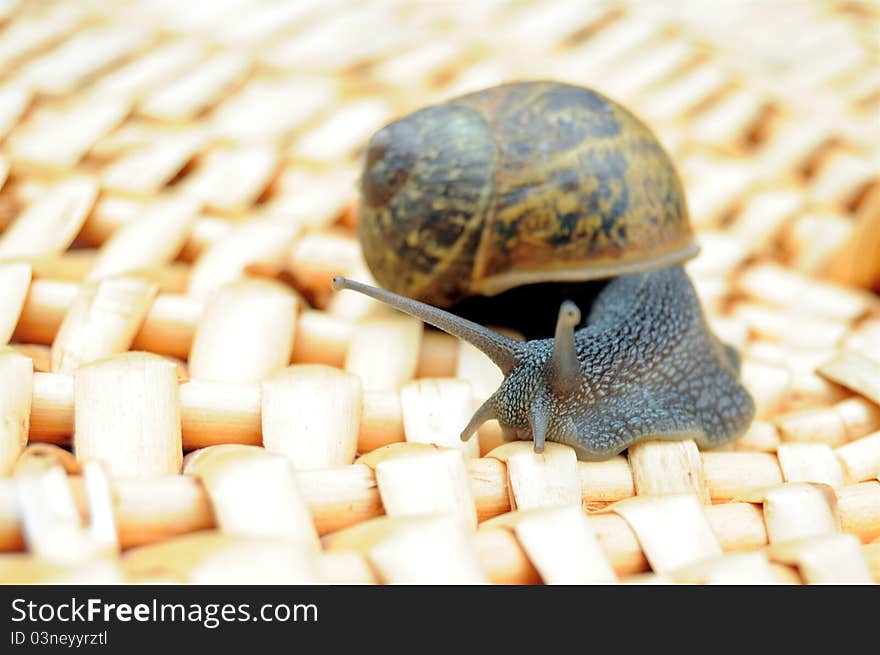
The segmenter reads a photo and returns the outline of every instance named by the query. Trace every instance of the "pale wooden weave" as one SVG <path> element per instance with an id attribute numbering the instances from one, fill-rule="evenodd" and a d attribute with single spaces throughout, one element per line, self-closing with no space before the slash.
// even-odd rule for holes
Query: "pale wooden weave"
<path id="1" fill-rule="evenodd" d="M 873 290 L 880 286 L 880 10 L 868 0 L 609 2 L 488 0 L 412 3 L 331 0 L 186 2 L 159 0 L 62 2 L 0 1 L 0 343 L 0 446 L 0 582 L 496 582 L 870 583 L 880 581 L 880 302 Z M 521 78 L 553 78 L 594 87 L 629 106 L 653 127 L 680 166 L 703 253 L 688 266 L 715 331 L 743 353 L 743 377 L 758 402 L 758 418 L 747 435 L 726 451 L 700 453 L 693 442 L 648 442 L 604 463 L 581 463 L 567 447 L 551 443 L 540 457 L 525 442 L 502 445 L 497 425 L 488 424 L 467 444 L 456 436 L 474 408 L 496 388 L 501 374 L 477 351 L 355 294 L 332 294 L 329 280 L 337 273 L 369 281 L 354 231 L 360 150 L 371 132 L 401 113 L 470 90 Z"/>

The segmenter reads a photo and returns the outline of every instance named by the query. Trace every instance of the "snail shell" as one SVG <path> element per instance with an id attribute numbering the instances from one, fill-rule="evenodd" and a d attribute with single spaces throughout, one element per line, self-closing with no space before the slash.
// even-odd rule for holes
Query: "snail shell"
<path id="1" fill-rule="evenodd" d="M 494 295 L 520 285 L 553 281 L 575 281 L 605 278 L 678 264 L 697 254 L 682 185 L 673 164 L 653 133 L 628 110 L 590 89 L 553 82 L 540 81 L 505 84 L 419 110 L 376 132 L 368 147 L 361 184 L 362 198 L 358 227 L 366 261 L 378 283 L 397 293 L 445 308 L 472 295 Z"/>

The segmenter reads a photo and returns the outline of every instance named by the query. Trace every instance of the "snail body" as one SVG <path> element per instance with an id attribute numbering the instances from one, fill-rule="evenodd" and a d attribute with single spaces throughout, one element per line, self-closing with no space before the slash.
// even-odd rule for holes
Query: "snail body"
<path id="1" fill-rule="evenodd" d="M 682 267 L 676 266 L 621 276 L 610 282 L 597 298 L 583 328 L 574 331 L 581 318 L 576 304 L 567 301 L 561 305 L 554 338 L 519 342 L 438 308 L 383 290 L 336 277 L 335 289 L 352 289 L 375 298 L 473 344 L 494 361 L 506 376 L 498 390 L 479 408 L 461 434 L 467 440 L 484 421 L 497 418 L 506 439 L 534 440 L 536 453 L 542 451 L 545 440 L 568 444 L 582 460 L 604 460 L 645 439 L 694 439 L 702 447 L 715 447 L 739 437 L 747 428 L 755 412 L 753 399 L 738 381 L 739 359 L 736 351 L 720 342 L 708 329 L 694 288 Z"/>
<path id="2" fill-rule="evenodd" d="M 680 264 L 697 253 L 681 182 L 670 159 L 651 131 L 627 110 L 592 90 L 550 82 L 526 82 L 502 85 L 415 112 L 383 128 L 371 140 L 366 154 L 358 228 L 366 262 L 382 289 L 336 277 L 334 289 L 352 289 L 375 298 L 473 344 L 499 366 L 505 377 L 499 389 L 479 408 L 461 434 L 466 439 L 486 420 L 497 419 L 506 439 L 532 439 L 539 453 L 547 440 L 571 445 L 581 460 L 603 460 L 644 439 L 694 439 L 703 448 L 727 443 L 744 433 L 755 414 L 754 401 L 739 382 L 739 355 L 710 332 L 692 283 Z M 554 337 L 517 341 L 443 309 L 477 296 L 504 297 L 518 288 L 538 289 L 537 296 L 507 304 L 516 314 L 527 317 L 550 302 L 559 307 Z M 583 292 L 590 280 L 609 279 L 595 294 Z M 592 305 L 585 321 L 574 299 Z M 560 304 L 547 283 L 566 298 Z"/>

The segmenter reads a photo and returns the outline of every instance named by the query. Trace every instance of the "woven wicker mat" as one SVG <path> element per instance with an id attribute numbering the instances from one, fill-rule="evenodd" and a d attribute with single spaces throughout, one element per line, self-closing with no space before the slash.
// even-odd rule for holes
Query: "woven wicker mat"
<path id="1" fill-rule="evenodd" d="M 0 579 L 7 582 L 516 582 L 855 583 L 880 581 L 880 300 L 874 291 L 880 282 L 880 10 L 870 1 L 468 2 L 222 1 L 192 3 L 169 0 L 54 2 L 0 1 L 0 410 Z M 727 450 L 700 453 L 693 442 L 648 442 L 606 462 L 582 464 L 568 447 L 552 444 L 538 457 L 525 442 L 502 445 L 496 423 L 463 445 L 456 436 L 474 408 L 498 385 L 499 373 L 480 353 L 355 294 L 332 294 L 329 281 L 337 273 L 369 281 L 354 230 L 359 150 L 372 131 L 397 115 L 459 93 L 518 78 L 554 78 L 595 87 L 629 106 L 648 121 L 677 160 L 703 251 L 689 267 L 715 331 L 743 352 L 743 378 L 757 400 L 758 417 L 748 434 Z"/>

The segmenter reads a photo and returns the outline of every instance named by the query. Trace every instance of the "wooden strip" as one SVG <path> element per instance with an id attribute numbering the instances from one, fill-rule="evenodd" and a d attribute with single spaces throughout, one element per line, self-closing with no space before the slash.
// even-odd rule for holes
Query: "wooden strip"
<path id="1" fill-rule="evenodd" d="M 202 202 L 209 208 L 222 212 L 243 212 L 250 208 L 269 183 L 279 162 L 279 154 L 275 146 L 270 144 L 258 144 L 236 148 L 215 149 L 204 157 L 197 168 L 186 177 L 180 191 L 184 195 Z"/>
<path id="2" fill-rule="evenodd" d="M 475 397 L 478 392 L 477 388 L 481 383 L 471 379 L 460 371 L 459 367 L 463 366 L 459 361 L 459 351 L 460 345 L 466 343 L 444 333 L 426 327 L 423 334 L 416 373 L 417 378 L 458 377 L 468 379 L 474 387 Z M 469 360 L 465 366 L 469 369 L 474 362 L 469 356 L 461 355 Z"/>
<path id="3" fill-rule="evenodd" d="M 166 476 L 162 478 L 113 480 L 121 543 L 128 547 L 214 526 L 214 520 L 204 488 L 194 479 L 184 476 Z M 383 514 L 383 510 L 373 473 L 369 467 L 356 464 L 345 468 L 299 472 L 298 477 L 319 534 L 327 534 Z M 767 544 L 767 534 L 761 510 L 751 503 L 736 502 L 705 506 L 706 516 L 725 551 L 748 551 L 761 548 Z M 880 535 L 880 482 L 873 481 L 844 487 L 838 494 L 838 507 L 843 528 L 868 543 Z M 635 535 L 622 518 L 612 514 L 594 514 L 590 519 L 618 575 L 646 570 L 648 566 Z M 506 468 L 498 459 L 467 460 L 478 515 L 483 521 L 510 510 L 507 500 Z M 21 534 L 13 482 L 0 478 L 0 550 L 21 548 Z M 79 478 L 72 478 L 76 491 Z"/>
<path id="4" fill-rule="evenodd" d="M 30 103 L 32 94 L 27 88 L 11 84 L 0 87 L 0 140 L 4 139 L 13 128 L 24 113 Z M 8 33 L 8 29 L 4 35 L 4 39 Z"/>
<path id="5" fill-rule="evenodd" d="M 878 179 L 876 161 L 869 157 L 848 153 L 840 153 L 826 159 L 822 168 L 811 182 L 811 192 L 815 200 L 820 204 L 849 204 L 868 185 Z"/>
<path id="6" fill-rule="evenodd" d="M 97 253 L 94 249 L 74 248 L 58 255 L 39 257 L 33 257 L 21 260 L 30 263 L 32 270 L 32 276 L 34 280 L 47 279 L 61 281 L 80 282 L 85 278 L 94 262 Z"/>
<path id="7" fill-rule="evenodd" d="M 880 579 L 880 542 L 874 544 L 862 547 L 862 553 L 876 584 Z"/>
<path id="8" fill-rule="evenodd" d="M 336 553 L 322 553 L 318 562 L 321 578 L 328 584 L 334 585 L 349 584 L 378 584 L 378 579 L 366 559 L 358 553 L 350 552 L 340 552 Z"/>
<path id="9" fill-rule="evenodd" d="M 15 484 L 21 506 L 22 528 L 29 551 L 50 562 L 70 563 L 83 562 L 100 557 L 112 557 L 118 553 L 117 532 L 107 478 L 97 464 L 91 463 L 84 469 L 83 488 L 90 521 L 88 526 L 83 527 L 73 494 L 64 471 L 60 466 L 34 462 L 34 468 L 21 472 L 16 476 Z"/>
<path id="10" fill-rule="evenodd" d="M 880 537 L 880 481 L 869 481 L 846 486 L 837 493 L 837 505 L 842 531 L 857 535 L 863 543 L 869 543 Z"/>
<path id="11" fill-rule="evenodd" d="M 641 100 L 640 107 L 641 112 L 647 119 L 659 122 L 668 120 L 691 111 L 710 97 L 718 93 L 729 84 L 729 76 L 718 64 L 707 63 L 696 67 L 672 81 L 657 88 Z"/>
<path id="12" fill-rule="evenodd" d="M 33 394 L 31 410 L 30 433 L 32 440 L 65 442 L 73 432 L 74 424 L 74 387 L 73 376 L 69 375 L 38 372 L 34 374 L 33 385 Z"/>
<path id="13" fill-rule="evenodd" d="M 122 99 L 104 98 L 89 98 L 74 105 L 60 109 L 43 109 L 9 137 L 8 143 L 13 160 L 41 167 L 46 167 L 67 171 L 75 166 L 101 137 L 123 121 L 130 109 L 128 102 Z M 70 125 L 77 125 L 77 130 L 71 130 Z"/>
<path id="14" fill-rule="evenodd" d="M 189 358 L 190 373 L 193 378 L 211 381 L 241 383 L 255 383 L 266 379 L 286 366 L 290 360 L 295 328 L 296 314 L 298 303 L 295 295 L 285 285 L 267 280 L 247 279 L 226 285 L 208 300 L 196 332 Z"/>
<path id="15" fill-rule="evenodd" d="M 858 326 L 851 330 L 840 345 L 840 349 L 847 351 L 855 352 L 871 358 L 876 351 L 877 345 L 880 341 L 880 317 L 869 317 L 861 322 Z"/>
<path id="16" fill-rule="evenodd" d="M 354 323 L 322 311 L 306 308 L 299 315 L 291 360 L 295 363 L 317 363 L 342 368 L 344 364 L 347 350 L 355 328 Z"/>
<path id="17" fill-rule="evenodd" d="M 531 5 L 514 5 L 508 14 L 496 17 L 490 15 L 490 19 L 496 20 L 506 18 L 497 31 L 493 29 L 493 33 L 490 38 L 497 38 L 504 47 L 510 43 L 527 43 L 532 38 L 536 38 L 538 47 L 550 48 L 565 43 L 581 31 L 594 31 L 597 24 L 601 26 L 613 9 L 604 3 L 600 3 L 579 7 L 560 0 Z"/>
<path id="18" fill-rule="evenodd" d="M 311 512 L 314 524 L 320 536 L 341 530 L 367 519 L 382 515 L 384 511 L 373 471 L 367 465 L 357 464 L 340 468 L 297 472 L 297 477 Z"/>
<path id="19" fill-rule="evenodd" d="M 358 241 L 351 235 L 325 231 L 307 233 L 294 243 L 290 253 L 289 268 L 299 284 L 325 297 L 330 294 L 332 278 L 339 275 L 345 275 L 351 277 L 353 273 L 362 267 L 362 255 Z M 369 306 L 379 306 L 378 301 L 368 298 L 364 301 L 357 298 L 356 294 L 338 294 L 339 297 L 355 295 L 354 301 Z M 375 282 L 369 278 L 358 280 L 370 284 Z"/>
<path id="20" fill-rule="evenodd" d="M 860 207 L 854 221 L 851 233 L 845 244 L 835 253 L 827 264 L 825 272 L 829 278 L 839 283 L 855 285 L 865 289 L 875 288 L 880 276 L 880 259 L 876 255 L 880 250 L 880 191 L 875 189 L 865 200 Z"/>
<path id="21" fill-rule="evenodd" d="M 788 171 L 806 163 L 810 155 L 831 138 L 830 128 L 818 125 L 814 121 L 794 120 L 788 122 L 769 139 L 765 142 L 753 164 L 759 173 L 773 177 L 779 176 L 781 171 Z"/>
<path id="22" fill-rule="evenodd" d="M 393 112 L 386 102 L 377 98 L 362 98 L 350 102 L 337 108 L 334 113 L 319 125 L 305 133 L 293 147 L 292 153 L 296 158 L 311 161 L 334 163 L 347 157 L 353 150 L 364 145 L 369 139 L 372 133 L 388 122 Z"/>
<path id="23" fill-rule="evenodd" d="M 791 376 L 790 372 L 781 367 L 747 359 L 742 362 L 741 378 L 744 385 L 750 392 L 756 404 L 756 418 L 764 418 L 770 416 L 777 411 L 785 399 L 791 384 Z"/>
<path id="24" fill-rule="evenodd" d="M 233 84 L 244 77 L 250 68 L 250 62 L 245 55 L 234 52 L 227 52 L 211 57 L 194 69 L 149 93 L 141 103 L 139 109 L 144 115 L 162 120 L 183 122 L 189 120 L 212 104 Z"/>
<path id="25" fill-rule="evenodd" d="M 0 574 L 8 584 L 23 584 L 110 585 L 118 585 L 126 582 L 123 578 L 121 569 L 116 561 L 111 559 L 100 559 L 71 563 L 63 563 L 51 562 L 37 556 L 17 554 L 0 557 Z"/>
<path id="26" fill-rule="evenodd" d="M 754 125 L 769 100 L 756 90 L 746 88 L 733 91 L 698 115 L 690 131 L 695 140 L 711 144 L 735 144 L 745 138 L 750 127 Z"/>
<path id="27" fill-rule="evenodd" d="M 358 432 L 362 411 L 362 398 L 360 381 L 357 377 L 334 368 L 320 365 L 299 365 L 289 367 L 262 383 L 262 429 L 263 443 L 268 451 L 282 454 L 298 469 L 320 469 L 348 465 L 354 461 L 358 445 Z"/>
<path id="28" fill-rule="evenodd" d="M 237 15 L 235 20 L 220 22 L 212 32 L 214 38 L 225 45 L 236 46 L 256 46 L 273 41 L 279 35 L 293 30 L 313 18 L 319 8 L 324 8 L 325 3 L 305 1 L 291 4 L 285 3 L 251 6 Z M 328 6 L 332 8 L 332 2 Z"/>
<path id="29" fill-rule="evenodd" d="M 771 543 L 791 541 L 834 533 L 839 530 L 838 521 L 828 499 L 828 493 L 821 486 L 805 483 L 789 483 L 767 491 L 764 503 L 764 513 L 768 536 Z"/>
<path id="30" fill-rule="evenodd" d="M 97 186 L 88 178 L 74 178 L 53 186 L 41 197 L 16 218 L 15 222 L 7 228 L 0 239 L 0 258 L 19 257 L 33 257 L 58 255 L 68 248 L 80 230 L 97 194 Z"/>
<path id="31" fill-rule="evenodd" d="M 15 344 L 10 347 L 17 352 L 31 359 L 33 363 L 34 371 L 42 373 L 51 371 L 51 350 L 48 346 L 32 344 Z"/>
<path id="32" fill-rule="evenodd" d="M 27 444 L 28 439 L 33 383 L 33 365 L 30 359 L 8 348 L 0 348 L 0 476 L 12 474 L 17 459 Z"/>
<path id="33" fill-rule="evenodd" d="M 109 27 L 82 31 L 57 48 L 25 65 L 18 73 L 17 80 L 24 85 L 46 93 L 60 95 L 72 93 L 92 74 L 111 65 L 144 44 L 148 38 L 148 33 L 141 25 L 139 30 L 133 26 L 127 25 L 120 27 Z"/>
<path id="34" fill-rule="evenodd" d="M 485 522 L 479 530 L 507 527 L 512 530 L 545 584 L 608 584 L 616 581 L 616 575 L 598 541 L 590 522 L 579 507 L 569 506 L 510 512 Z"/>
<path id="35" fill-rule="evenodd" d="M 297 226 L 278 221 L 264 220 L 250 220 L 230 230 L 226 235 L 215 242 L 199 258 L 193 267 L 190 279 L 189 294 L 200 300 L 204 300 L 215 291 L 227 283 L 239 279 L 243 274 L 246 266 L 258 262 L 281 262 L 287 254 L 290 245 L 299 230 Z"/>
<path id="36" fill-rule="evenodd" d="M 745 198 L 731 229 L 742 238 L 745 243 L 749 244 L 752 251 L 761 251 L 769 248 L 785 224 L 801 211 L 804 203 L 805 192 L 797 188 L 777 188 L 751 194 Z"/>
<path id="37" fill-rule="evenodd" d="M 810 349 L 835 348 L 848 331 L 848 324 L 844 321 L 802 313 L 787 309 L 780 309 L 752 302 L 738 301 L 733 308 L 731 316 L 748 324 L 752 334 L 762 338 L 781 342 L 796 349 Z"/>
<path id="38" fill-rule="evenodd" d="M 772 422 L 777 426 L 780 438 L 785 442 L 816 443 L 823 443 L 828 446 L 839 446 L 846 442 L 848 437 L 846 427 L 840 414 L 832 408 L 825 407 L 800 410 L 775 416 Z"/>
<path id="39" fill-rule="evenodd" d="M 769 552 L 773 559 L 798 566 L 806 584 L 869 584 L 873 582 L 858 539 L 850 534 L 835 534 L 809 538 L 799 541 L 772 545 Z"/>
<path id="40" fill-rule="evenodd" d="M 687 263 L 686 269 L 698 284 L 701 278 L 712 276 L 726 276 L 730 275 L 739 268 L 748 256 L 748 243 L 742 238 L 733 233 L 726 231 L 708 229 L 701 232 L 700 241 L 700 252 L 697 257 Z"/>
<path id="41" fill-rule="evenodd" d="M 452 518 L 442 517 L 383 517 L 360 524 L 325 537 L 324 545 L 327 551 L 352 550 L 363 553 L 372 564 L 382 582 L 388 584 L 471 584 L 488 582 L 469 533 Z"/>
<path id="42" fill-rule="evenodd" d="M 426 41 L 386 59 L 373 73 L 380 81 L 387 84 L 401 85 L 411 88 L 420 85 L 422 81 L 441 74 L 442 70 L 453 67 L 454 60 L 459 57 L 463 47 L 457 43 L 437 40 L 439 41 Z"/>
<path id="43" fill-rule="evenodd" d="M 512 531 L 500 528 L 480 530 L 476 533 L 475 542 L 475 547 L 491 584 L 523 584 L 536 585 L 542 582 L 541 577 Z"/>
<path id="44" fill-rule="evenodd" d="M 684 161 L 683 172 L 686 184 L 694 191 L 690 193 L 688 202 L 695 223 L 699 228 L 716 226 L 724 214 L 732 209 L 737 200 L 747 192 L 757 177 L 754 166 L 744 161 L 717 158 L 700 154 L 690 157 Z M 692 183 L 698 179 L 700 184 Z"/>
<path id="45" fill-rule="evenodd" d="M 299 225 L 315 230 L 329 227 L 339 219 L 348 217 L 349 225 L 354 218 L 352 189 L 356 184 L 358 169 L 353 166 L 342 166 L 336 165 L 331 171 L 320 174 L 297 168 L 281 172 L 272 187 L 273 194 L 266 206 L 266 215 L 271 216 L 285 217 Z"/>
<path id="46" fill-rule="evenodd" d="M 179 472 L 182 454 L 178 388 L 175 365 L 164 358 L 144 353 L 128 353 L 79 367 L 74 373 L 75 411 L 74 446 L 78 461 L 85 462 L 93 460 L 101 462 L 112 477 L 147 477 Z"/>
<path id="47" fill-rule="evenodd" d="M 842 469 L 834 455 L 834 451 L 826 444 L 818 444 L 801 443 L 797 444 L 780 444 L 777 454 L 782 471 L 786 482 L 809 482 L 825 484 L 835 489 L 842 487 L 844 482 Z"/>
<path id="48" fill-rule="evenodd" d="M 812 274 L 822 274 L 830 261 L 844 246 L 854 229 L 850 218 L 839 213 L 811 212 L 799 217 L 787 225 L 783 237 L 782 245 L 790 265 L 802 272 Z"/>
<path id="49" fill-rule="evenodd" d="M 243 386 L 189 382 L 180 387 L 184 431 L 184 441 L 188 448 L 233 440 L 243 443 L 260 443 L 260 393 L 257 385 Z M 751 490 L 775 486 L 783 481 L 777 458 L 767 453 L 703 453 L 703 465 L 709 491 L 715 501 L 724 501 L 738 497 Z M 73 386 L 71 376 L 36 373 L 34 379 L 34 396 L 32 408 L 31 433 L 33 439 L 63 442 L 73 428 Z M 595 507 L 633 495 L 632 476 L 624 458 L 620 457 L 604 462 L 578 462 L 580 493 L 584 502 Z M 478 486 L 478 506 L 481 517 L 491 516 L 510 507 L 506 468 L 498 459 L 473 460 L 472 477 Z M 877 530 L 880 535 L 880 519 L 875 511 L 880 505 L 880 498 L 874 498 L 875 506 L 856 503 L 850 517 L 859 527 L 852 529 L 857 532 Z M 860 485 L 841 488 L 840 494 L 861 489 Z M 485 468 L 494 461 L 494 467 Z"/>
<path id="50" fill-rule="evenodd" d="M 766 421 L 755 420 L 743 436 L 734 443 L 734 449 L 739 451 L 754 452 L 767 452 L 772 453 L 776 452 L 780 442 L 779 430 L 771 423 Z"/>
<path id="51" fill-rule="evenodd" d="M 7 344 L 12 336 L 21 315 L 31 281 L 31 266 L 25 262 L 12 262 L 10 263 L 0 264 L 0 346 Z"/>
<path id="52" fill-rule="evenodd" d="M 840 464 L 843 468 L 847 481 L 851 483 L 867 480 L 880 476 L 880 431 L 871 435 L 864 437 L 838 448 L 834 451 Z"/>
<path id="53" fill-rule="evenodd" d="M 52 370 L 62 373 L 73 373 L 79 366 L 128 350 L 158 292 L 157 286 L 138 278 L 112 278 L 97 283 L 83 285 L 65 317 L 52 345 Z"/>
<path id="54" fill-rule="evenodd" d="M 185 449 L 189 450 L 227 443 L 237 443 L 247 445 L 261 445 L 261 391 L 258 385 L 243 385 L 197 380 L 189 380 L 180 385 L 181 425 Z"/>
<path id="55" fill-rule="evenodd" d="M 689 494 L 657 497 L 640 497 L 624 500 L 614 504 L 611 509 L 626 520 L 635 533 L 653 570 L 662 574 L 709 558 L 721 556 L 722 551 L 697 497 Z"/>
<path id="56" fill-rule="evenodd" d="M 203 304 L 187 295 L 164 293 L 158 296 L 150 309 L 144 322 L 133 343 L 132 348 L 185 359 L 190 353 L 196 327 L 203 313 Z"/>
<path id="57" fill-rule="evenodd" d="M 306 30 L 298 32 L 269 49 L 262 58 L 273 67 L 290 70 L 312 70 L 324 72 L 337 72 L 361 62 L 367 61 L 371 56 L 384 58 L 394 45 L 407 40 L 405 35 L 393 33 L 382 28 L 393 20 L 392 6 L 380 4 L 365 6 L 343 12 L 337 11 L 325 16 Z M 358 38 L 363 33 L 371 33 L 372 39 Z M 345 49 L 334 46 L 339 43 L 346 43 Z"/>
<path id="58" fill-rule="evenodd" d="M 867 294 L 853 289 L 814 280 L 777 264 L 761 264 L 750 267 L 738 277 L 738 289 L 750 297 L 759 301 L 790 308 L 797 311 L 838 320 L 854 320 L 878 303 Z"/>
<path id="59" fill-rule="evenodd" d="M 476 434 L 470 436 L 469 441 L 462 442 L 459 435 L 471 417 L 473 405 L 471 387 L 467 381 L 455 379 L 420 379 L 404 385 L 400 391 L 400 400 L 405 437 L 408 442 L 432 444 L 457 449 L 469 457 L 479 457 L 479 440 Z"/>
<path id="60" fill-rule="evenodd" d="M 345 370 L 360 376 L 364 391 L 396 390 L 412 378 L 415 372 L 422 332 L 422 323 L 416 319 L 400 315 L 389 315 L 364 320 L 357 325 L 353 333 L 345 359 Z"/>
<path id="61" fill-rule="evenodd" d="M 500 387 L 504 377 L 500 370 L 487 356 L 472 345 L 463 341 L 443 339 L 443 343 L 451 347 L 456 344 L 458 356 L 455 367 L 455 377 L 469 381 L 472 387 L 474 400 L 481 404 Z"/>
<path id="62" fill-rule="evenodd" d="M 174 538 L 128 551 L 123 555 L 122 563 L 128 582 L 155 583 L 156 579 L 191 584 L 316 584 L 325 581 L 313 552 L 286 539 L 237 535 L 211 530 Z"/>
<path id="63" fill-rule="evenodd" d="M 138 219 L 123 226 L 103 245 L 86 279 L 94 280 L 135 271 L 149 269 L 170 263 L 179 253 L 190 233 L 198 208 L 197 204 L 181 197 L 151 205 Z"/>
<path id="64" fill-rule="evenodd" d="M 650 441 L 631 446 L 628 450 L 628 457 L 636 495 L 658 496 L 671 494 L 694 493 L 705 505 L 711 502 L 708 490 L 705 484 L 701 457 L 694 440 L 676 442 Z"/>
<path id="65" fill-rule="evenodd" d="M 238 536 L 283 537 L 295 540 L 316 552 L 319 546 L 311 517 L 293 470 L 286 458 L 257 447 L 234 445 L 219 445 L 197 451 L 188 455 L 184 472 L 198 477 L 204 485 L 210 497 L 219 528 L 225 533 Z"/>
<path id="66" fill-rule="evenodd" d="M 99 199 L 87 220 L 80 235 L 84 243 L 97 246 L 103 245 L 117 231 L 123 226 L 139 218 L 152 207 L 167 200 L 176 199 L 176 195 L 168 194 L 158 198 L 149 200 L 115 195 L 106 195 Z M 181 254 L 181 261 L 195 262 L 209 247 L 229 233 L 238 224 L 224 218 L 199 214 L 194 222 L 192 231 Z"/>
<path id="67" fill-rule="evenodd" d="M 608 503 L 630 497 L 636 494 L 633 475 L 627 460 L 625 456 L 617 456 L 602 462 L 578 462 L 578 467 L 580 478 L 580 485 L 582 490 L 590 490 L 583 499 L 587 504 L 592 503 L 603 506 Z"/>
<path id="68" fill-rule="evenodd" d="M 41 467 L 45 469 L 58 465 L 69 475 L 79 475 L 82 471 L 82 467 L 71 452 L 54 444 L 40 443 L 32 443 L 24 449 L 15 464 L 15 473 L 21 473 Z"/>
<path id="69" fill-rule="evenodd" d="M 487 457 L 498 459 L 507 465 L 508 485 L 511 509 L 529 509 L 581 503 L 580 480 L 576 455 L 570 447 L 554 443 L 547 443 L 543 453 L 535 453 L 533 443 L 519 441 L 505 444 L 493 450 Z"/>
<path id="70" fill-rule="evenodd" d="M 279 82 L 256 80 L 246 85 L 238 95 L 226 101 L 216 110 L 211 125 L 212 130 L 219 138 L 247 142 L 277 139 L 301 126 L 335 99 L 335 89 L 332 80 L 315 77 L 300 77 Z"/>
<path id="71" fill-rule="evenodd" d="M 760 508 L 750 503 L 733 502 L 716 505 L 706 505 L 704 510 L 710 525 L 723 551 L 749 551 L 759 549 L 767 545 L 767 529 L 764 523 L 764 518 Z"/>
<path id="72" fill-rule="evenodd" d="M 358 451 L 363 452 L 370 452 L 388 444 L 405 441 L 402 407 L 399 394 L 394 392 L 377 391 L 363 393 L 363 412 L 359 426 L 358 443 Z"/>
<path id="73" fill-rule="evenodd" d="M 846 429 L 847 437 L 850 441 L 863 437 L 880 429 L 880 406 L 860 397 L 852 397 L 838 403 L 833 407 L 841 417 Z"/>
<path id="74" fill-rule="evenodd" d="M 113 479 L 114 509 L 117 520 L 119 539 L 124 548 L 160 541 L 179 535 L 215 527 L 215 518 L 209 497 L 200 481 L 190 476 L 173 475 L 148 478 Z M 88 511 L 81 477 L 69 478 L 82 516 Z"/>
<path id="75" fill-rule="evenodd" d="M 0 68 L 7 70 L 18 60 L 31 53 L 44 48 L 53 42 L 58 40 L 75 28 L 85 15 L 84 7 L 61 5 L 33 15 L 20 15 L 4 28 L 3 38 L 0 42 Z"/>
<path id="76" fill-rule="evenodd" d="M 778 584 L 782 582 L 764 553 L 736 553 L 725 555 L 719 558 L 700 562 L 675 571 L 672 576 L 676 582 L 690 584 Z"/>
<path id="77" fill-rule="evenodd" d="M 447 515 L 453 518 L 466 529 L 473 530 L 477 525 L 477 514 L 468 470 L 465 466 L 465 460 L 460 451 L 439 448 L 427 445 L 398 445 L 386 447 L 362 457 L 358 461 L 374 469 L 379 491 L 386 514 L 392 516 Z"/>
<path id="78" fill-rule="evenodd" d="M 630 14 L 621 16 L 590 35 L 590 38 L 570 51 L 578 76 L 583 75 L 601 75 L 603 71 L 613 70 L 615 60 L 640 47 L 656 37 L 656 22 L 641 15 Z"/>
<path id="79" fill-rule="evenodd" d="M 173 134 L 153 142 L 120 158 L 101 173 L 102 186 L 109 190 L 132 194 L 149 196 L 158 192 L 176 175 L 197 152 L 205 142 L 205 134 L 196 131 Z"/>
<path id="80" fill-rule="evenodd" d="M 844 351 L 818 368 L 818 372 L 825 377 L 862 395 L 880 406 L 880 363 L 860 354 Z"/>
<path id="81" fill-rule="evenodd" d="M 95 86 L 96 95 L 111 97 L 123 97 L 130 100 L 137 100 L 158 85 L 196 64 L 205 54 L 205 45 L 199 41 L 184 39 L 177 39 L 151 52 L 139 57 L 120 69 L 100 79 Z"/>

